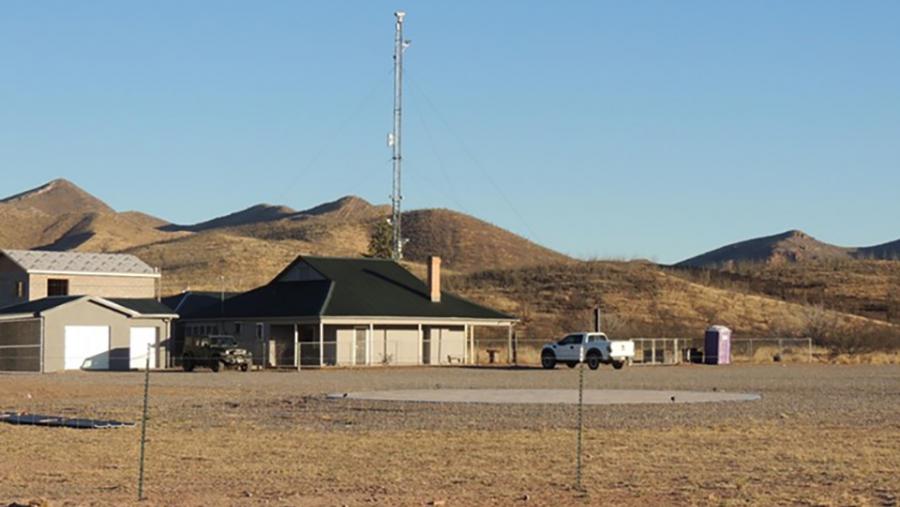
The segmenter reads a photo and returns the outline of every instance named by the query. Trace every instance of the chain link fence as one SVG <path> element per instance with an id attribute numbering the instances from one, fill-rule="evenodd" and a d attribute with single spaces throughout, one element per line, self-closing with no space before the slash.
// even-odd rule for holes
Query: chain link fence
<path id="1" fill-rule="evenodd" d="M 815 350 L 812 338 L 740 338 L 731 340 L 731 363 L 758 363 L 777 362 L 810 363 L 815 361 Z M 635 345 L 635 354 L 632 365 L 672 365 L 703 362 L 704 346 L 704 338 L 643 338 L 631 338 Z M 540 366 L 540 354 L 542 348 L 549 340 L 514 337 L 511 343 L 505 338 L 487 338 L 475 340 L 473 364 L 480 365 L 499 365 Z"/>

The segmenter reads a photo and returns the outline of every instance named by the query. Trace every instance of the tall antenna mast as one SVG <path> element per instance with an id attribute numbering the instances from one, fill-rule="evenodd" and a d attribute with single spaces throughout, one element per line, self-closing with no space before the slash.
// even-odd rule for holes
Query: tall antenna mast
<path id="1" fill-rule="evenodd" d="M 393 189 L 391 197 L 392 201 L 392 258 L 400 261 L 403 257 L 402 251 L 404 242 L 401 225 L 401 203 L 402 199 L 401 186 L 401 132 L 402 110 L 402 79 L 403 55 L 405 48 L 409 45 L 409 41 L 403 39 L 403 23 L 406 12 L 401 11 L 394 12 L 396 19 L 396 26 L 394 56 L 394 117 L 393 130 L 389 137 L 388 142 L 393 151 Z"/>

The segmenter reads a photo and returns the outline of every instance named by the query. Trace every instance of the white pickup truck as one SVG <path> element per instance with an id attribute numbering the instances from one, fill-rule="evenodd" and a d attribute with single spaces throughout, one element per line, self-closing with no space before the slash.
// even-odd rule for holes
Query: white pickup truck
<path id="1" fill-rule="evenodd" d="M 580 362 L 585 361 L 591 369 L 597 369 L 600 364 L 610 364 L 616 369 L 620 369 L 630 360 L 634 357 L 634 342 L 630 340 L 609 340 L 605 334 L 593 332 L 572 333 L 557 342 L 544 345 L 541 354 L 541 364 L 544 369 L 553 369 L 559 361 L 570 367 L 574 367 Z"/>

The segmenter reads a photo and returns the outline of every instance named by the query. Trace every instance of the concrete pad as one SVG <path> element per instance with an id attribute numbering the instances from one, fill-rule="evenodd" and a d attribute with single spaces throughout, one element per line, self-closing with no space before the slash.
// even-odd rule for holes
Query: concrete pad
<path id="1" fill-rule="evenodd" d="M 570 389 L 424 389 L 422 390 L 399 390 L 338 393 L 328 395 L 328 399 L 344 399 L 390 401 L 443 403 L 483 403 L 506 404 L 578 404 L 578 391 Z M 760 396 L 756 394 L 717 392 L 645 390 L 585 390 L 583 394 L 584 404 L 593 405 L 634 404 L 663 404 L 752 401 L 759 400 Z"/>

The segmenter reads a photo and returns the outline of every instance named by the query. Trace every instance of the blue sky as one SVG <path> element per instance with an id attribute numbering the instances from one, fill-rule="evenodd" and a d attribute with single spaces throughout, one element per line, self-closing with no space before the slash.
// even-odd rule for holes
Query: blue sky
<path id="1" fill-rule="evenodd" d="M 732 241 L 799 228 L 823 240 L 844 245 L 870 245 L 900 238 L 900 2 L 772 1 L 745 2 L 695 1 L 577 2 L 117 2 L 3 2 L 0 29 L 0 196 L 15 193 L 58 177 L 67 177 L 120 210 L 138 209 L 178 223 L 192 223 L 266 201 L 302 209 L 351 193 L 381 204 L 389 201 L 391 168 L 385 137 L 391 126 L 391 59 L 394 9 L 407 10 L 406 36 L 414 41 L 407 53 L 404 208 L 446 207 L 469 213 L 569 254 L 585 257 L 649 258 L 670 263 Z"/>

